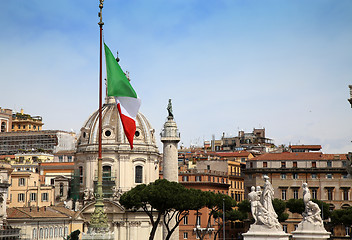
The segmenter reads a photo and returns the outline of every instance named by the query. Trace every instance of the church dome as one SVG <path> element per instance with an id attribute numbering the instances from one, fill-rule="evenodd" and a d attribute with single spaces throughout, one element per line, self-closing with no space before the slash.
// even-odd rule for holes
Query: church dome
<path id="1" fill-rule="evenodd" d="M 106 151 L 108 150 L 117 151 L 131 151 L 129 145 L 128 141 L 124 133 L 123 127 L 120 119 L 118 110 L 115 101 L 114 97 L 107 97 L 105 103 L 102 108 L 102 149 Z M 134 138 L 134 147 L 132 151 L 139 151 L 158 152 L 154 135 L 155 131 L 147 119 L 142 113 L 138 113 L 136 120 L 136 130 Z M 84 152 L 97 151 L 98 144 L 99 122 L 99 111 L 97 110 L 90 116 L 81 129 L 80 135 L 77 146 L 77 152 Z"/>

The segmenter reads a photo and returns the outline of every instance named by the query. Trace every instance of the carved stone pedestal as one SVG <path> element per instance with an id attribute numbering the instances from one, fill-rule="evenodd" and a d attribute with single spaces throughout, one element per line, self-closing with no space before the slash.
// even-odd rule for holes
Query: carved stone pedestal
<path id="1" fill-rule="evenodd" d="M 243 234 L 244 240 L 288 240 L 290 235 L 286 233 L 282 230 L 280 230 L 276 228 L 270 228 L 264 225 L 262 225 L 252 224 L 248 232 Z"/>
<path id="2" fill-rule="evenodd" d="M 298 226 L 296 230 L 292 232 L 293 239 L 300 240 L 325 240 L 329 238 L 331 233 L 326 231 L 324 227 L 321 225 L 316 225 L 312 223 L 306 221 L 302 221 Z"/>

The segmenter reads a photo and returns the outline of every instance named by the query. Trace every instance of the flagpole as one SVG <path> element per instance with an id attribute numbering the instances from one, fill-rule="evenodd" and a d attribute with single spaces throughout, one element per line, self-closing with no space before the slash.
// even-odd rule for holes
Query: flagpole
<path id="1" fill-rule="evenodd" d="M 104 0 L 100 0 L 99 6 L 100 10 L 99 14 L 100 20 L 98 24 L 100 29 L 100 49 L 99 72 L 99 124 L 98 147 L 98 167 L 97 171 L 98 175 L 96 191 L 95 190 L 96 200 L 95 207 L 94 211 L 91 216 L 90 226 L 93 232 L 106 232 L 108 229 L 107 217 L 104 211 L 103 195 L 102 186 L 102 84 L 103 86 L 102 79 L 102 47 L 103 43 L 102 34 L 104 22 L 102 20 L 102 14 L 103 4 Z"/>

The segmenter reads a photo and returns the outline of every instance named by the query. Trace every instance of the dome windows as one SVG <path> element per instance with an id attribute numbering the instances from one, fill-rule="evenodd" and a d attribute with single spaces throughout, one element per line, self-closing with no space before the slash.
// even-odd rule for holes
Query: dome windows
<path id="1" fill-rule="evenodd" d="M 103 130 L 103 134 L 105 138 L 111 139 L 114 138 L 114 132 L 111 128 L 107 128 Z"/>

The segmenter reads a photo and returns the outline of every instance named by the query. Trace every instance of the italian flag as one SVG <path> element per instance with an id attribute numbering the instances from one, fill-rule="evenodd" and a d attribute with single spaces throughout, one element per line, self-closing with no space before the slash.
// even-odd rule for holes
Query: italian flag
<path id="1" fill-rule="evenodd" d="M 105 55 L 106 59 L 107 81 L 107 96 L 114 96 L 116 100 L 117 106 L 125 134 L 130 144 L 131 149 L 133 149 L 133 139 L 135 134 L 136 128 L 136 117 L 140 108 L 141 100 L 138 98 L 136 93 L 116 60 L 110 50 L 104 42 Z"/>

